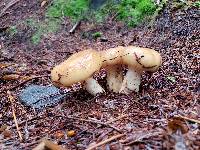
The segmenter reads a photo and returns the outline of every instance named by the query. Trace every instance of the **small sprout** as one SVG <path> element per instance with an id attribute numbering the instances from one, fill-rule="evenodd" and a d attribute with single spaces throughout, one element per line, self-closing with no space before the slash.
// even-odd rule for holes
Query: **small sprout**
<path id="1" fill-rule="evenodd" d="M 177 82 L 176 81 L 176 78 L 172 76 L 168 76 L 167 79 L 173 83 Z"/>
<path id="2" fill-rule="evenodd" d="M 39 33 L 34 34 L 31 38 L 31 42 L 35 45 L 39 44 L 40 40 L 41 40 L 41 36 L 43 36 Z"/>
<path id="3" fill-rule="evenodd" d="M 11 36 L 15 36 L 13 35 L 17 34 L 18 31 L 17 30 L 16 26 L 11 26 L 8 30 L 8 31 L 10 35 Z"/>
<path id="4" fill-rule="evenodd" d="M 69 130 L 71 131 L 67 131 L 67 136 L 70 137 L 74 137 L 76 134 L 77 133 L 73 130 Z"/>
<path id="5" fill-rule="evenodd" d="M 92 34 L 92 36 L 95 40 L 96 39 L 102 36 L 102 33 L 100 32 L 96 32 Z"/>
<path id="6" fill-rule="evenodd" d="M 193 3 L 193 7 L 194 6 L 198 8 L 200 8 L 200 1 L 197 1 Z"/>

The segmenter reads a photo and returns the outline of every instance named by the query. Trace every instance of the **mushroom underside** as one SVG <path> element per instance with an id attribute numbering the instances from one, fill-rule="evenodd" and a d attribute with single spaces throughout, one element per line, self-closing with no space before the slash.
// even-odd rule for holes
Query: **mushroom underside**
<path id="1" fill-rule="evenodd" d="M 121 88 L 119 92 L 122 93 L 128 94 L 134 91 L 137 92 L 139 91 L 139 87 L 141 82 L 141 72 L 140 72 L 136 70 L 132 67 L 131 68 L 129 65 L 128 70 L 125 76 L 124 75 L 124 79 L 122 83 Z"/>
<path id="2" fill-rule="evenodd" d="M 120 91 L 123 79 L 122 70 L 122 69 L 121 65 L 112 65 L 114 66 L 110 66 L 106 67 L 107 75 L 107 79 L 106 77 L 108 87 L 110 91 L 116 92 L 116 93 Z"/>

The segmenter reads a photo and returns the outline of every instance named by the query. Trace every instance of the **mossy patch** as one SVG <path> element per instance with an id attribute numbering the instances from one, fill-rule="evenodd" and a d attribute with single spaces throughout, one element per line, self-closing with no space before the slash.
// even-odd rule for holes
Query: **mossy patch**
<path id="1" fill-rule="evenodd" d="M 94 22 L 99 23 L 103 22 L 109 17 L 112 15 L 115 15 L 117 20 L 125 21 L 123 22 L 130 27 L 138 25 L 141 22 L 146 18 L 154 13 L 156 9 L 156 6 L 152 0 L 111 0 L 103 1 L 102 5 L 98 4 L 98 8 L 92 9 L 91 6 L 91 0 L 54 0 L 51 6 L 48 7 L 45 16 L 45 20 L 42 22 L 38 22 L 34 21 L 30 22 L 29 23 L 30 26 L 35 29 L 35 32 L 32 37 L 31 40 L 34 44 L 38 44 L 40 41 L 42 36 L 49 33 L 54 32 L 58 30 L 60 26 L 60 23 L 64 17 L 69 17 L 74 24 L 76 22 L 85 19 Z"/>

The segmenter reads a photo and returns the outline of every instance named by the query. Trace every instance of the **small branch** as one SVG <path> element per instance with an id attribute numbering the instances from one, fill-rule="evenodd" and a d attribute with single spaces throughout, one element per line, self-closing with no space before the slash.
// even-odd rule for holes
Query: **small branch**
<path id="1" fill-rule="evenodd" d="M 87 148 L 86 150 L 92 150 L 98 147 L 106 144 L 114 140 L 122 137 L 126 135 L 124 134 L 120 134 L 113 136 L 110 138 L 96 144 L 92 146 Z"/>
<path id="2" fill-rule="evenodd" d="M 18 123 L 16 118 L 15 111 L 13 104 L 13 99 L 14 99 L 10 92 L 11 91 L 7 91 L 8 97 L 11 103 L 12 111 L 13 116 L 16 127 L 20 140 L 21 142 L 23 140 L 22 135 L 19 129 Z"/>
<path id="3" fill-rule="evenodd" d="M 98 121 L 86 119 L 70 116 L 67 116 L 67 118 L 71 119 L 78 120 L 82 121 L 87 122 L 98 124 L 104 126 L 106 126 L 112 128 L 120 133 L 121 133 L 121 130 L 109 124 L 101 122 L 97 120 Z"/>
<path id="4" fill-rule="evenodd" d="M 196 123 L 200 124 L 200 120 L 198 120 L 190 118 L 183 116 L 179 115 L 176 117 L 179 117 L 186 120 Z"/>
<path id="5" fill-rule="evenodd" d="M 80 26 L 81 22 L 81 20 L 77 21 L 76 23 L 69 32 L 70 33 L 74 33 L 74 31 L 78 28 L 76 27 Z"/>
<path id="6" fill-rule="evenodd" d="M 131 139 L 126 139 L 119 142 L 124 143 L 125 146 L 126 144 L 126 146 L 134 144 L 136 142 L 140 141 L 145 138 L 149 138 L 153 136 L 159 135 L 161 132 L 155 132 L 153 133 L 144 133 L 143 135 L 139 135 L 138 137 L 133 136 L 132 138 L 134 139 L 129 138 Z"/>
<path id="7" fill-rule="evenodd" d="M 21 0 L 13 0 L 11 1 L 10 1 L 0 13 L 0 17 L 2 17 L 7 10 L 12 6 Z"/>
<path id="8" fill-rule="evenodd" d="M 112 120 L 105 122 L 105 124 L 109 124 L 113 122 L 117 121 L 123 118 L 128 117 L 128 115 L 126 114 L 124 115 L 122 115 Z"/>

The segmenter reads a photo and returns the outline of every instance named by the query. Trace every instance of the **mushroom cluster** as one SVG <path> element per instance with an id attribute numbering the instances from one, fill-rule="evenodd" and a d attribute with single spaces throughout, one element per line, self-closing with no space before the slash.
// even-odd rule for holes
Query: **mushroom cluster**
<path id="1" fill-rule="evenodd" d="M 137 92 L 139 91 L 139 87 L 141 80 L 141 76 L 144 71 L 154 72 L 158 70 L 161 65 L 162 61 L 160 54 L 156 51 L 152 49 L 147 48 L 143 48 L 132 46 L 125 47 L 119 46 L 120 47 L 113 48 L 98 52 L 91 49 L 82 51 L 74 54 L 66 60 L 60 64 L 54 67 L 51 73 L 51 78 L 54 84 L 55 85 L 61 87 L 68 87 L 74 84 L 79 82 L 83 83 L 83 87 L 91 94 L 94 95 L 105 92 L 101 86 L 93 77 L 94 74 L 98 72 L 102 68 L 106 69 L 107 74 L 107 78 L 106 78 L 109 90 L 119 93 L 124 93 L 128 94 L 134 91 Z M 125 75 L 123 77 L 122 71 L 124 66 L 128 66 L 128 70 Z"/>

